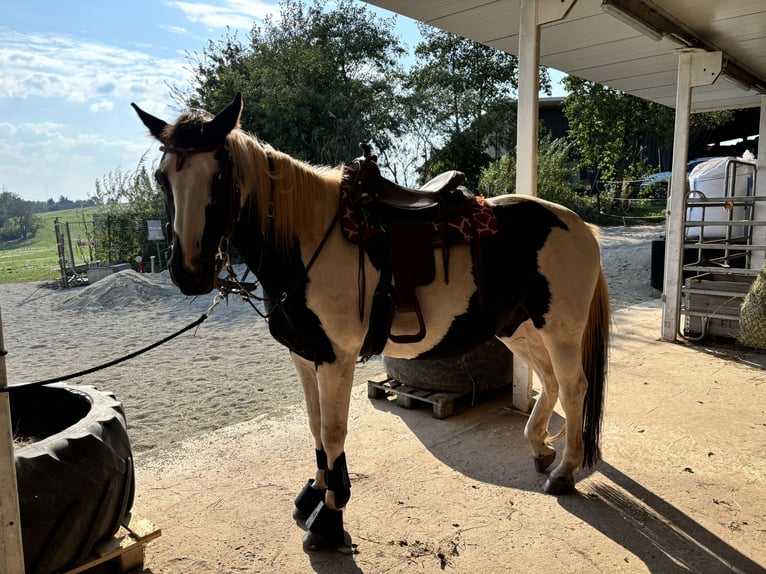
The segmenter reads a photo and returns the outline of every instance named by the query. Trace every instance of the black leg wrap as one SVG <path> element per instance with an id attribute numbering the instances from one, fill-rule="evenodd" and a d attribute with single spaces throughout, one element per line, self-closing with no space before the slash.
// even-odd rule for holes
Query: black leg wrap
<path id="1" fill-rule="evenodd" d="M 316 455 L 316 459 L 317 469 L 321 470 L 326 471 L 328 467 L 327 461 L 327 457 L 326 453 L 323 448 L 319 450 L 315 450 Z"/>
<path id="2" fill-rule="evenodd" d="M 295 507 L 293 515 L 296 520 L 306 520 L 312 513 L 319 503 L 323 502 L 325 495 L 326 489 L 317 489 L 313 488 L 314 480 L 310 479 L 295 499 L 294 503 Z"/>
<path id="3" fill-rule="evenodd" d="M 306 526 L 309 531 L 332 543 L 339 544 L 344 543 L 343 514 L 342 510 L 331 510 L 326 507 L 323 502 L 320 502 L 306 522 Z"/>
<path id="4" fill-rule="evenodd" d="M 329 490 L 334 492 L 335 500 L 335 506 L 338 508 L 343 508 L 349 500 L 351 495 L 350 490 L 351 485 L 347 467 L 345 454 L 343 451 L 336 459 L 333 465 L 333 470 L 326 470 L 326 480 Z"/>

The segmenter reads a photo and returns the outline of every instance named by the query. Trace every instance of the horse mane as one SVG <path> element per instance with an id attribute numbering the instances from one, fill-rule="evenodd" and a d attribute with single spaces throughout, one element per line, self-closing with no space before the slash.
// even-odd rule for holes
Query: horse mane
<path id="1" fill-rule="evenodd" d="M 227 143 L 234 167 L 234 176 L 241 195 L 241 206 L 245 207 L 252 201 L 259 217 L 260 229 L 265 230 L 272 225 L 276 247 L 288 251 L 293 248 L 294 237 L 314 236 L 320 238 L 325 233 L 327 225 L 338 211 L 338 200 L 342 167 L 317 167 L 291 157 L 239 129 L 234 129 L 227 137 Z M 269 165 L 269 155 L 273 160 L 273 172 Z M 274 206 L 270 206 L 273 197 Z"/>

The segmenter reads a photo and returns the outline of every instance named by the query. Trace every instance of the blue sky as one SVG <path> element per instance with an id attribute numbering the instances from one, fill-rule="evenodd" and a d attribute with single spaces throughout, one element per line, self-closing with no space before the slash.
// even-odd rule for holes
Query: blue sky
<path id="1" fill-rule="evenodd" d="M 62 196 L 83 200 L 93 193 L 96 181 L 113 170 L 132 171 L 143 153 L 157 146 L 148 137 L 129 104 L 133 101 L 170 122 L 178 113 L 170 108 L 169 84 L 187 89 L 190 76 L 188 54 L 201 53 L 208 40 L 216 41 L 225 35 L 227 26 L 245 39 L 249 28 L 268 14 L 278 14 L 278 0 L 133 0 L 129 2 L 110 0 L 80 0 L 76 3 L 52 0 L 5 2 L 0 27 L 0 191 L 9 191 L 27 200 L 45 200 Z M 412 50 L 418 38 L 414 22 L 398 15 L 396 33 Z M 391 14 L 368 5 L 370 9 L 386 17 Z"/>

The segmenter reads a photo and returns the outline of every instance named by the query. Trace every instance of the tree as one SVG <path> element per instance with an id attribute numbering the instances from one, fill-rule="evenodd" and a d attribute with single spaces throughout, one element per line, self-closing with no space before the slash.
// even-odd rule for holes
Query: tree
<path id="1" fill-rule="evenodd" d="M 518 86 L 517 57 L 479 43 L 420 23 L 419 28 L 423 40 L 415 49 L 417 61 L 406 78 L 405 86 L 413 102 L 417 102 L 416 115 L 420 122 L 433 124 L 435 133 L 444 143 L 434 149 L 423 168 L 424 176 L 430 177 L 445 169 L 460 169 L 466 173 L 469 186 L 476 185 L 481 168 L 493 159 L 486 151 L 497 138 L 493 134 L 507 132 L 507 123 L 515 123 L 515 113 L 502 118 L 495 115 L 490 122 L 487 117 L 492 110 L 509 110 L 512 106 L 511 99 Z M 540 81 L 543 89 L 550 92 L 550 81 L 546 70 L 541 68 Z"/>
<path id="2" fill-rule="evenodd" d="M 136 256 L 140 255 L 146 259 L 155 253 L 156 247 L 148 240 L 147 219 L 166 220 L 163 193 L 150 175 L 143 156 L 134 171 L 124 172 L 117 170 L 104 175 L 101 179 L 96 181 L 95 193 L 92 199 L 97 206 L 94 215 L 94 228 L 96 248 L 96 258 L 102 261 L 112 263 L 133 262 Z"/>
<path id="3" fill-rule="evenodd" d="M 650 171 L 649 160 L 645 152 L 645 142 L 654 141 L 659 147 L 670 146 L 673 137 L 674 111 L 667 107 L 591 82 L 568 75 L 563 81 L 565 88 L 570 92 L 564 101 L 564 111 L 568 121 L 570 138 L 576 143 L 582 166 L 595 171 L 596 179 L 620 181 L 627 179 L 642 177 Z M 729 120 L 732 116 L 731 112 L 692 115 L 692 129 L 707 129 Z"/>
<path id="4" fill-rule="evenodd" d="M 41 225 L 39 217 L 34 214 L 34 203 L 29 201 L 24 200 L 14 193 L 4 190 L 0 194 L 0 239 L 5 240 L 23 240 L 34 236 Z"/>
<path id="5" fill-rule="evenodd" d="M 565 139 L 552 139 L 549 134 L 540 139 L 538 150 L 538 184 L 537 193 L 539 197 L 566 206 L 587 219 L 594 217 L 593 209 L 588 201 L 576 192 L 577 168 L 573 153 L 573 143 Z M 479 192 L 488 197 L 511 193 L 515 193 L 516 163 L 516 154 L 509 153 L 485 167 L 482 171 L 478 188 Z"/>
<path id="6" fill-rule="evenodd" d="M 241 122 L 244 128 L 258 135 L 276 147 L 294 156 L 314 163 L 333 164 L 347 161 L 358 152 L 359 141 L 372 141 L 378 149 L 385 149 L 391 139 L 400 133 L 401 118 L 396 106 L 396 85 L 401 74 L 398 62 L 404 50 L 392 32 L 393 19 L 379 18 L 364 5 L 348 0 L 340 0 L 331 11 L 325 11 L 325 2 L 315 0 L 310 5 L 303 2 L 281 2 L 279 20 L 267 19 L 262 27 L 253 27 L 247 45 L 230 35 L 217 44 L 210 43 L 194 65 L 194 91 L 185 98 L 186 103 L 214 111 L 221 109 L 237 91 L 242 91 L 248 103 Z"/>

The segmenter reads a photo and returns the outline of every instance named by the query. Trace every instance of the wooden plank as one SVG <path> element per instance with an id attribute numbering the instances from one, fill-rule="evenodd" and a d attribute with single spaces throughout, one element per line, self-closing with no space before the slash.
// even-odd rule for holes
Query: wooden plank
<path id="1" fill-rule="evenodd" d="M 127 524 L 124 524 L 125 528 L 135 537 L 139 540 L 146 542 L 160 536 L 162 531 L 151 521 L 135 513 L 130 513 Z"/>
<path id="2" fill-rule="evenodd" d="M 150 521 L 135 513 L 131 513 L 116 535 L 110 539 L 96 545 L 94 551 L 86 562 L 61 574 L 73 574 L 86 573 L 95 567 L 108 562 L 113 564 L 118 572 L 123 573 L 142 567 L 144 556 L 144 548 L 147 543 L 161 536 L 161 530 Z"/>
<path id="3" fill-rule="evenodd" d="M 24 570 L 21 527 L 13 438 L 13 433 L 10 408 L 10 397 L 8 393 L 0 393 L 0 572 L 7 574 L 23 574 Z M 0 315 L 0 387 L 5 388 L 7 384 L 7 379 L 1 313 Z"/>

